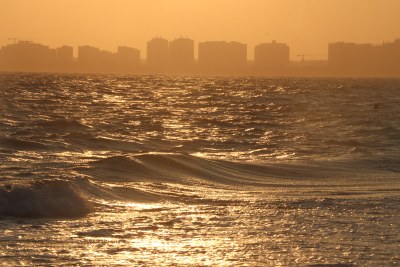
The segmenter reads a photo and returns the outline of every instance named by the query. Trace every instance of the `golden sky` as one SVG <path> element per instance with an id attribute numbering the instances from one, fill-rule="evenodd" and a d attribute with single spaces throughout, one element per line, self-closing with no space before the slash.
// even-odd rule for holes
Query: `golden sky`
<path id="1" fill-rule="evenodd" d="M 145 54 L 146 41 L 157 35 L 170 40 L 180 36 L 187 36 L 196 42 L 217 40 L 238 41 L 248 44 L 249 58 L 252 58 L 252 51 L 256 44 L 273 40 L 286 43 L 291 47 L 291 59 L 296 59 L 297 54 L 305 54 L 308 59 L 327 58 L 327 46 L 329 42 L 342 41 L 378 43 L 392 41 L 400 36 L 400 0 L 0 0 L 0 45 L 6 45 L 11 37 L 27 39 L 54 47 L 66 44 L 73 46 L 88 44 L 96 46 L 106 50 L 115 51 L 118 45 L 127 45 L 141 49 L 142 58 Z"/>

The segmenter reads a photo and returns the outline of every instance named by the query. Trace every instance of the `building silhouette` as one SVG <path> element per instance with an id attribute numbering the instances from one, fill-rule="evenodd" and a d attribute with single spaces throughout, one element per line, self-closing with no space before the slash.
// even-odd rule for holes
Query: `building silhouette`
<path id="1" fill-rule="evenodd" d="M 54 49 L 56 50 L 56 70 L 64 72 L 65 71 L 73 71 L 73 65 L 74 61 L 73 54 L 73 47 L 68 46 L 64 45 L 64 46 Z"/>
<path id="2" fill-rule="evenodd" d="M 125 46 L 119 46 L 117 50 L 116 58 L 117 70 L 119 72 L 125 72 L 125 73 L 133 71 L 139 67 L 140 63 L 140 50 L 133 48 Z"/>
<path id="3" fill-rule="evenodd" d="M 79 46 L 78 49 L 78 62 L 80 70 L 86 71 L 90 71 L 89 70 L 97 67 L 99 63 L 100 55 L 100 51 L 98 48 L 86 45 L 84 46 Z"/>
<path id="4" fill-rule="evenodd" d="M 157 68 L 164 68 L 167 66 L 169 58 L 169 49 L 168 40 L 161 38 L 157 37 L 150 40 L 147 44 L 147 53 L 146 60 L 147 58 L 147 63 L 150 67 Z"/>
<path id="5" fill-rule="evenodd" d="M 378 67 L 377 64 L 379 64 L 379 56 L 380 50 L 378 47 L 371 44 L 360 44 L 339 42 L 337 43 L 329 44 L 328 51 L 328 59 L 330 66 L 345 73 L 350 72 L 359 74 L 366 73 L 373 71 L 373 69 Z"/>
<path id="6" fill-rule="evenodd" d="M 384 43 L 382 46 L 382 55 L 384 63 L 386 67 L 391 73 L 398 74 L 400 75 L 400 38 L 396 38 L 393 43 Z"/>
<path id="7" fill-rule="evenodd" d="M 29 41 L 19 41 L 19 42 L 2 47 L 1 51 L 0 60 L 1 68 L 6 69 L 10 71 L 49 71 L 53 69 L 56 61 L 56 49 L 51 49 L 47 46 Z"/>
<path id="8" fill-rule="evenodd" d="M 112 52 L 100 50 L 101 49 L 86 45 L 84 46 L 78 46 L 78 65 L 77 67 L 79 71 L 86 72 L 115 72 L 116 58 Z"/>
<path id="9" fill-rule="evenodd" d="M 347 75 L 387 75 L 400 74 L 400 39 L 396 39 L 393 43 L 384 43 L 380 45 L 368 44 L 344 43 L 346 42 L 330 43 L 328 49 L 328 60 L 330 68 L 335 72 Z"/>
<path id="10" fill-rule="evenodd" d="M 247 62 L 247 45 L 237 42 L 213 41 L 203 42 L 199 44 L 199 50 L 198 59 L 199 65 L 202 70 L 206 72 L 227 73 L 237 73 L 244 70 L 246 66 Z"/>
<path id="11" fill-rule="evenodd" d="M 119 46 L 117 50 L 117 57 L 121 60 L 126 62 L 127 64 L 135 66 L 136 65 L 140 64 L 140 50 L 138 49 L 125 46 Z"/>
<path id="12" fill-rule="evenodd" d="M 73 47 L 68 46 L 64 45 L 64 46 L 57 48 L 56 49 L 56 54 L 57 62 L 64 64 L 71 64 L 73 61 Z"/>
<path id="13" fill-rule="evenodd" d="M 177 69 L 182 70 L 186 68 L 190 68 L 193 66 L 194 62 L 194 41 L 190 39 L 186 38 L 177 38 L 169 43 L 169 56 L 170 66 Z"/>
<path id="14" fill-rule="evenodd" d="M 101 50 L 100 52 L 100 56 L 98 60 L 99 64 L 99 69 L 104 72 L 113 72 L 115 71 L 116 59 L 115 54 L 109 51 Z"/>
<path id="15" fill-rule="evenodd" d="M 263 43 L 256 46 L 254 50 L 254 63 L 257 68 L 265 68 L 282 67 L 286 67 L 289 63 L 289 48 L 287 44 L 274 42 L 270 43 Z"/>
<path id="16" fill-rule="evenodd" d="M 117 53 L 101 50 L 95 47 L 86 45 L 78 47 L 78 58 L 74 59 L 74 47 L 64 46 L 53 49 L 47 46 L 29 41 L 20 41 L 0 47 L 0 70 L 5 71 L 76 72 L 127 73 L 138 73 L 149 74 L 154 73 L 165 74 L 169 73 L 198 74 L 259 75 L 282 76 L 373 76 L 400 77 L 400 39 L 380 44 L 361 44 L 340 42 L 328 44 L 328 60 L 313 60 L 289 61 L 289 48 L 286 44 L 274 42 L 258 44 L 254 49 L 254 64 L 247 64 L 247 45 L 238 42 L 210 41 L 200 43 L 198 51 L 198 62 L 195 61 L 194 50 L 194 41 L 187 38 L 178 38 L 170 42 L 162 38 L 154 38 L 147 43 L 147 64 L 141 64 L 140 51 L 134 48 L 123 46 L 118 47 Z"/>

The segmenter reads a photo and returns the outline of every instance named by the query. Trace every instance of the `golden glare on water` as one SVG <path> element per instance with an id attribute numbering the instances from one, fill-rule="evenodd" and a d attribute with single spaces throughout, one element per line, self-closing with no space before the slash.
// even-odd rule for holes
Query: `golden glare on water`
<path id="1" fill-rule="evenodd" d="M 203 192 L 191 191 L 202 196 L 203 201 L 210 201 L 215 204 L 195 204 L 147 203 L 108 201 L 98 202 L 98 211 L 79 221 L 62 220 L 45 222 L 43 226 L 34 221 L 28 221 L 33 229 L 45 227 L 46 231 L 40 235 L 17 224 L 4 232 L 4 238 L 11 238 L 17 231 L 22 241 L 29 234 L 39 248 L 47 245 L 41 241 L 45 239 L 52 244 L 51 249 L 44 249 L 50 253 L 65 254 L 69 257 L 59 259 L 61 264 L 64 260 L 69 264 L 73 264 L 75 258 L 80 264 L 99 265 L 109 264 L 166 266 L 187 265 L 191 266 L 208 265 L 228 266 L 246 264 L 255 265 L 268 263 L 275 266 L 282 265 L 324 263 L 336 262 L 335 258 L 330 258 L 331 250 L 342 251 L 341 257 L 349 262 L 353 260 L 354 247 L 345 244 L 354 231 L 360 231 L 355 228 L 363 216 L 354 212 L 351 208 L 351 201 L 343 199 L 338 201 L 346 202 L 345 207 L 338 216 L 333 209 L 329 200 L 322 199 L 308 202 L 296 196 L 288 197 L 288 189 L 277 188 L 266 195 L 258 195 L 262 192 L 235 190 L 235 194 L 229 194 L 224 190 L 210 189 Z M 331 220 L 333 215 L 335 220 L 341 221 L 350 235 L 338 232 L 325 224 L 325 220 Z M 372 237 L 364 236 L 359 242 L 367 240 Z M 19 249 L 28 249 L 22 242 Z M 175 185 L 171 184 L 169 191 L 174 191 Z M 206 196 L 212 196 L 213 200 L 206 200 Z M 323 244 L 326 251 L 318 248 Z M 36 255 L 39 260 L 45 255 Z M 193 190 L 191 186 L 185 190 Z"/>
<path id="2" fill-rule="evenodd" d="M 158 204 L 116 203 L 107 204 L 121 211 L 110 216 L 107 212 L 100 213 L 95 217 L 90 219 L 91 223 L 103 227 L 97 227 L 92 230 L 90 225 L 84 229 L 78 230 L 78 236 L 83 237 L 82 243 L 88 246 L 87 252 L 90 257 L 89 261 L 93 263 L 106 264 L 107 262 L 111 264 L 150 263 L 154 266 L 185 265 L 204 265 L 217 264 L 222 266 L 230 265 L 226 258 L 233 252 L 213 251 L 217 248 L 228 246 L 232 248 L 240 246 L 234 237 L 230 238 L 214 236 L 203 237 L 199 232 L 207 232 L 202 227 L 213 221 L 218 224 L 220 219 L 203 212 L 206 207 L 187 205 L 178 206 L 171 204 L 162 205 Z M 119 225 L 119 229 L 111 229 L 106 225 Z"/>
<path id="3" fill-rule="evenodd" d="M 99 266 L 110 265 L 143 266 L 384 266 L 399 266 L 400 213 L 399 144 L 398 139 L 400 128 L 399 81 L 395 79 L 293 78 L 105 75 L 97 74 L 1 73 L 0 78 L 0 220 L 0 266 Z"/>

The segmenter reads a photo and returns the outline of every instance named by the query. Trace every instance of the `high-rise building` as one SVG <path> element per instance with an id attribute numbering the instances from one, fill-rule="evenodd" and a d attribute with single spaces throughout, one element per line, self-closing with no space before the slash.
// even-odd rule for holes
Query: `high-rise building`
<path id="1" fill-rule="evenodd" d="M 40 44 L 28 41 L 20 41 L 14 44 L 10 44 L 2 48 L 2 60 L 1 64 L 4 69 L 22 71 L 46 71 L 51 70 L 55 63 L 56 59 L 56 53 L 54 49 L 51 49 L 47 46 Z"/>
<path id="2" fill-rule="evenodd" d="M 348 74 L 373 75 L 385 75 L 400 74 L 400 39 L 396 39 L 393 43 L 385 43 L 380 45 L 347 43 L 341 42 L 329 44 L 328 55 L 329 66 L 334 70 Z"/>
<path id="3" fill-rule="evenodd" d="M 140 65 L 140 50 L 138 49 L 125 46 L 119 46 L 117 51 L 116 58 L 116 63 L 117 71 L 122 72 L 131 72 Z"/>
<path id="4" fill-rule="evenodd" d="M 73 61 L 73 47 L 68 46 L 64 45 L 64 46 L 57 48 L 56 49 L 57 62 L 63 64 L 71 64 Z"/>
<path id="5" fill-rule="evenodd" d="M 272 43 L 263 43 L 256 46 L 254 52 L 254 62 L 257 68 L 283 67 L 289 65 L 289 48 L 286 44 L 273 41 Z"/>
<path id="6" fill-rule="evenodd" d="M 398 74 L 400 74 L 400 40 L 399 38 L 394 40 L 394 42 L 388 43 L 384 43 L 382 46 L 382 54 L 383 60 L 388 69 L 394 71 Z"/>
<path id="7" fill-rule="evenodd" d="M 333 43 L 329 44 L 328 51 L 328 61 L 331 68 L 338 71 L 345 73 L 349 73 L 358 75 L 367 74 L 375 73 L 378 69 L 383 67 L 381 60 L 382 59 L 381 52 L 381 47 L 370 44 L 361 44 L 338 42 L 340 43 Z"/>
<path id="8" fill-rule="evenodd" d="M 198 56 L 199 64 L 203 70 L 208 71 L 223 71 L 234 72 L 239 70 L 245 68 L 247 61 L 247 45 L 237 42 L 212 41 L 210 42 L 204 42 L 199 44 L 199 54 Z"/>
<path id="9" fill-rule="evenodd" d="M 147 64 L 154 67 L 162 67 L 167 65 L 168 63 L 169 55 L 169 51 L 168 40 L 167 40 L 163 38 L 153 38 L 152 40 L 148 41 L 147 46 Z"/>
<path id="10" fill-rule="evenodd" d="M 89 65 L 96 64 L 100 56 L 100 51 L 98 48 L 86 45 L 84 46 L 79 46 L 78 49 L 78 60 L 79 64 L 84 65 Z"/>
<path id="11" fill-rule="evenodd" d="M 118 57 L 120 61 L 126 62 L 128 64 L 132 65 L 136 65 L 140 64 L 140 50 L 138 49 L 125 46 L 119 46 L 117 52 L 117 57 Z"/>
<path id="12" fill-rule="evenodd" d="M 56 63 L 55 70 L 60 71 L 73 71 L 73 47 L 67 46 L 65 45 L 63 46 L 55 49 L 56 55 Z"/>
<path id="13" fill-rule="evenodd" d="M 116 59 L 115 55 L 111 52 L 101 50 L 95 47 L 89 46 L 78 46 L 78 65 L 80 71 L 99 72 L 115 72 Z"/>
<path id="14" fill-rule="evenodd" d="M 169 59 L 172 66 L 177 68 L 188 67 L 194 64 L 194 41 L 190 39 L 184 38 L 177 38 L 169 43 Z"/>

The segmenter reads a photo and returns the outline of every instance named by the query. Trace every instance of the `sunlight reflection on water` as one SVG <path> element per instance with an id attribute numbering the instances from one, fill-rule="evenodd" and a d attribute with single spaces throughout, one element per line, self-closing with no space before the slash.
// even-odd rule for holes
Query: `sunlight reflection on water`
<path id="1" fill-rule="evenodd" d="M 379 79 L 289 79 L 143 76 L 91 75 L 5 74 L 0 81 L 0 131 L 0 265 L 87 266 L 121 265 L 162 266 L 305 266 L 310 265 L 359 266 L 399 266 L 400 230 L 399 138 L 400 128 L 399 81 Z M 74 200 L 83 205 L 78 217 L 72 217 L 64 212 Z M 54 188 L 45 196 L 41 196 L 42 188 Z"/>
<path id="2" fill-rule="evenodd" d="M 284 202 L 279 195 L 259 198 L 256 193 L 243 193 L 244 198 L 221 191 L 222 195 L 218 195 L 218 191 L 214 191 L 214 204 L 195 204 L 103 202 L 97 212 L 79 220 L 47 220 L 41 221 L 25 220 L 20 224 L 11 224 L 9 229 L 5 230 L 0 240 L 9 244 L 2 253 L 24 254 L 29 250 L 38 264 L 54 263 L 56 259 L 58 264 L 71 264 L 75 263 L 92 265 L 117 264 L 137 264 L 162 266 L 191 265 L 216 265 L 220 266 L 243 265 L 276 265 L 357 263 L 366 261 L 377 262 L 385 257 L 385 252 L 379 248 L 367 247 L 366 244 L 390 234 L 400 236 L 395 222 L 398 215 L 395 211 L 385 214 L 386 219 L 382 220 L 377 217 L 381 207 L 388 212 L 394 203 L 370 199 L 373 203 L 364 209 L 354 206 L 359 200 L 325 198 L 313 200 L 296 197 L 284 197 Z M 397 249 L 399 244 L 393 240 L 384 244 L 387 249 Z M 365 212 L 376 206 L 375 213 L 371 213 L 366 217 Z M 26 241 L 27 236 L 36 246 L 32 248 Z M 391 263 L 395 265 L 399 259 L 393 256 Z M 375 236 L 363 235 L 374 231 Z M 54 254 L 66 256 L 53 258 Z M 8 221 L 1 221 L 1 225 L 8 224 Z M 215 204 L 218 199 L 220 204 Z"/>

